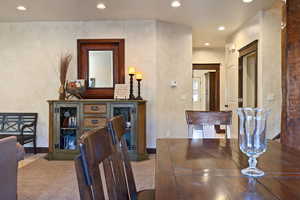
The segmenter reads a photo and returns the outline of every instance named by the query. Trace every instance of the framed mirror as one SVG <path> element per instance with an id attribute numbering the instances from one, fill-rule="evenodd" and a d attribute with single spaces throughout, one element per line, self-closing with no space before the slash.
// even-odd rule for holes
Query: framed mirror
<path id="1" fill-rule="evenodd" d="M 98 99 L 112 99 L 114 95 L 114 88 L 115 84 L 123 84 L 125 80 L 124 65 L 124 39 L 80 39 L 77 41 L 78 51 L 78 79 L 85 79 L 87 88 L 83 98 Z"/>

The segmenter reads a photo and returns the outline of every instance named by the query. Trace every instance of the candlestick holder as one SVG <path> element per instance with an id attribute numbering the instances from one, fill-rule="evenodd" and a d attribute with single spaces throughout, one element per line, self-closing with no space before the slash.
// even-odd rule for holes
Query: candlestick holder
<path id="1" fill-rule="evenodd" d="M 133 93 L 133 78 L 134 74 L 129 74 L 130 78 L 130 89 L 129 100 L 134 100 L 135 98 L 134 94 Z"/>
<path id="2" fill-rule="evenodd" d="M 136 100 L 143 100 L 143 99 L 140 94 L 140 84 L 142 79 L 137 79 L 138 85 L 138 97 L 137 95 Z"/>

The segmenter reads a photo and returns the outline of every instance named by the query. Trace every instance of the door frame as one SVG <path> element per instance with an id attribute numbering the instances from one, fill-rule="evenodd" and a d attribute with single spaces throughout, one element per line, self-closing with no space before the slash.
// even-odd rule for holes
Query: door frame
<path id="1" fill-rule="evenodd" d="M 255 52 L 256 52 L 256 56 L 255 73 L 255 107 L 259 106 L 258 105 L 258 40 L 256 40 L 243 47 L 239 50 L 238 67 L 238 107 L 243 107 L 243 101 L 240 100 L 243 99 L 243 58 Z"/>
<path id="2" fill-rule="evenodd" d="M 220 111 L 220 68 L 221 64 L 219 63 L 204 63 L 206 64 L 198 63 L 194 63 L 192 69 L 195 70 L 216 70 L 216 95 L 215 100 L 216 104 L 215 107 L 216 111 Z"/>

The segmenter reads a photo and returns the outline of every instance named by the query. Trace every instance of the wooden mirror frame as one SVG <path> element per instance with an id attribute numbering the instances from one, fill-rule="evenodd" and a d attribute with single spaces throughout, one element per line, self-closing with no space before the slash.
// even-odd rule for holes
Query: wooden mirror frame
<path id="1" fill-rule="evenodd" d="M 115 84 L 124 84 L 125 82 L 125 39 L 77 39 L 78 69 L 77 71 L 78 75 L 78 79 L 84 79 L 86 82 L 86 91 L 83 97 L 87 99 L 114 99 L 114 88 Z M 88 50 L 113 50 L 113 88 L 89 88 L 88 83 L 89 64 L 88 63 Z"/>

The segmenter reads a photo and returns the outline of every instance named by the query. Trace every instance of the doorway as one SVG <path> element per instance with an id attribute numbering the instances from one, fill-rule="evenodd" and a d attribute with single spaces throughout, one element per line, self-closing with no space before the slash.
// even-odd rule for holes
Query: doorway
<path id="1" fill-rule="evenodd" d="M 216 63 L 212 64 L 193 64 L 193 110 L 208 111 L 219 111 L 220 109 L 220 65 L 219 63 Z"/>
<path id="2" fill-rule="evenodd" d="M 193 110 L 202 111 L 220 111 L 220 63 L 214 63 L 210 64 L 193 64 Z M 225 133 L 225 129 L 221 129 L 220 125 L 216 125 L 213 132 L 212 130 L 212 136 L 214 131 L 218 134 L 222 134 Z M 198 135 L 197 131 L 204 131 L 200 128 L 199 130 L 195 130 L 194 134 Z"/>
<path id="3" fill-rule="evenodd" d="M 239 86 L 238 103 L 239 107 L 250 107 L 252 108 L 257 107 L 257 88 L 258 82 L 257 84 L 258 78 L 257 62 L 258 58 L 257 54 L 258 44 L 258 39 L 239 50 L 239 76 L 238 78 L 239 82 Z"/>

